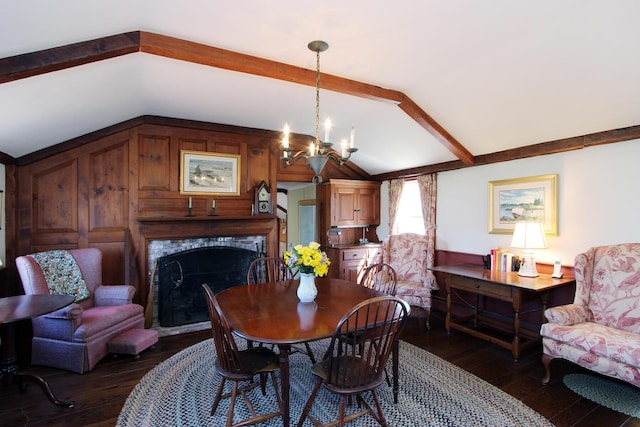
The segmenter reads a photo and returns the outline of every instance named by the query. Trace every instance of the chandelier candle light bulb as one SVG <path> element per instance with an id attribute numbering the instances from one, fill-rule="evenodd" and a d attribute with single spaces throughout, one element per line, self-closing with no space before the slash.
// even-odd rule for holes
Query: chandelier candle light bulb
<path id="1" fill-rule="evenodd" d="M 331 127 L 331 122 L 330 118 L 327 118 L 325 122 L 325 136 L 324 140 L 325 142 L 329 142 L 329 135 Z"/>
<path id="2" fill-rule="evenodd" d="M 289 147 L 289 134 L 290 130 L 288 125 L 289 124 L 285 123 L 283 139 L 282 144 L 283 144 L 284 152 L 284 156 L 287 157 L 287 150 Z"/>

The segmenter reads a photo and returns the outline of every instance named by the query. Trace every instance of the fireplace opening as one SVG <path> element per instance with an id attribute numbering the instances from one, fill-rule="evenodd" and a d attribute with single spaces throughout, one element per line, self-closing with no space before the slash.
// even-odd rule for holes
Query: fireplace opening
<path id="1" fill-rule="evenodd" d="M 202 288 L 202 283 L 207 283 L 215 293 L 234 286 L 246 284 L 246 278 L 249 266 L 254 259 L 259 256 L 259 252 L 236 247 L 224 246 L 214 246 L 191 249 L 158 258 L 158 319 L 160 326 L 167 327 L 190 324 L 209 320 L 207 305 Z"/>

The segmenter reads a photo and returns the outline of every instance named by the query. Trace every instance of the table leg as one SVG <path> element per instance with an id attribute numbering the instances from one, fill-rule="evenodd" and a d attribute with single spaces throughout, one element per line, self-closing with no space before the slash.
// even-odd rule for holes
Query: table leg
<path id="1" fill-rule="evenodd" d="M 448 283 L 446 286 L 447 295 L 446 306 L 445 326 L 447 334 L 451 333 L 450 329 L 451 315 L 451 307 L 452 303 L 451 298 L 451 288 Z"/>
<path id="2" fill-rule="evenodd" d="M 522 300 L 522 295 L 521 291 L 516 291 L 514 297 L 513 303 L 514 313 L 514 336 L 512 344 L 512 353 L 516 362 L 517 362 L 520 354 L 520 315 Z"/>
<path id="3" fill-rule="evenodd" d="M 54 395 L 48 383 L 41 377 L 34 375 L 17 372 L 17 360 L 15 346 L 15 336 L 14 323 L 8 323 L 0 325 L 0 341 L 1 345 L 0 370 L 0 376 L 6 384 L 15 384 L 21 392 L 26 388 L 24 382 L 32 382 L 40 386 L 40 387 L 50 401 L 58 406 L 67 407 L 73 407 L 76 403 L 72 401 L 67 402 L 58 400 Z"/>
<path id="4" fill-rule="evenodd" d="M 398 374 L 399 370 L 399 340 L 396 340 L 392 352 L 392 361 L 393 367 L 392 365 L 393 375 L 393 388 L 394 404 L 398 404 L 399 384 Z"/>
<path id="5" fill-rule="evenodd" d="M 279 344 L 279 360 L 280 368 L 281 390 L 283 405 L 283 410 L 282 419 L 284 427 L 290 427 L 290 384 L 289 361 L 289 355 L 291 351 L 291 345 Z"/>

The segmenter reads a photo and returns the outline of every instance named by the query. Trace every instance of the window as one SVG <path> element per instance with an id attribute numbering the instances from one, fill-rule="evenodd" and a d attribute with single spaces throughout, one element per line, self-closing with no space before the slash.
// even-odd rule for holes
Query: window
<path id="1" fill-rule="evenodd" d="M 399 203 L 394 229 L 394 234 L 409 233 L 425 234 L 425 232 L 420 193 L 417 179 L 416 180 L 405 181 Z"/>

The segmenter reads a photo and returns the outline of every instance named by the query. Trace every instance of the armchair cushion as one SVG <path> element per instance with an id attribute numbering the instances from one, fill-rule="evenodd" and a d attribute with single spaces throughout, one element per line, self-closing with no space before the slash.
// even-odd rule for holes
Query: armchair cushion
<path id="1" fill-rule="evenodd" d="M 67 250 L 53 250 L 30 255 L 38 264 L 45 278 L 50 293 L 54 294 L 74 296 L 76 302 L 87 300 L 90 296 L 89 290 L 75 259 Z"/>
<path id="2" fill-rule="evenodd" d="M 545 311 L 545 315 L 548 322 L 563 325 L 573 325 L 579 323 L 586 322 L 588 317 L 588 313 L 585 307 L 575 304 L 569 304 L 550 308 Z"/>
<path id="3" fill-rule="evenodd" d="M 636 368 L 640 368 L 640 335 L 590 322 L 586 322 L 570 326 L 565 326 L 549 323 L 543 325 L 545 336 L 553 336 L 559 340 L 583 351 L 603 358 L 612 359 L 618 362 L 625 363 Z"/>
<path id="4" fill-rule="evenodd" d="M 127 304 L 131 304 L 135 293 L 135 289 L 133 286 L 125 285 L 113 285 L 107 286 L 101 285 L 96 288 L 94 295 L 96 306 L 114 306 Z"/>

